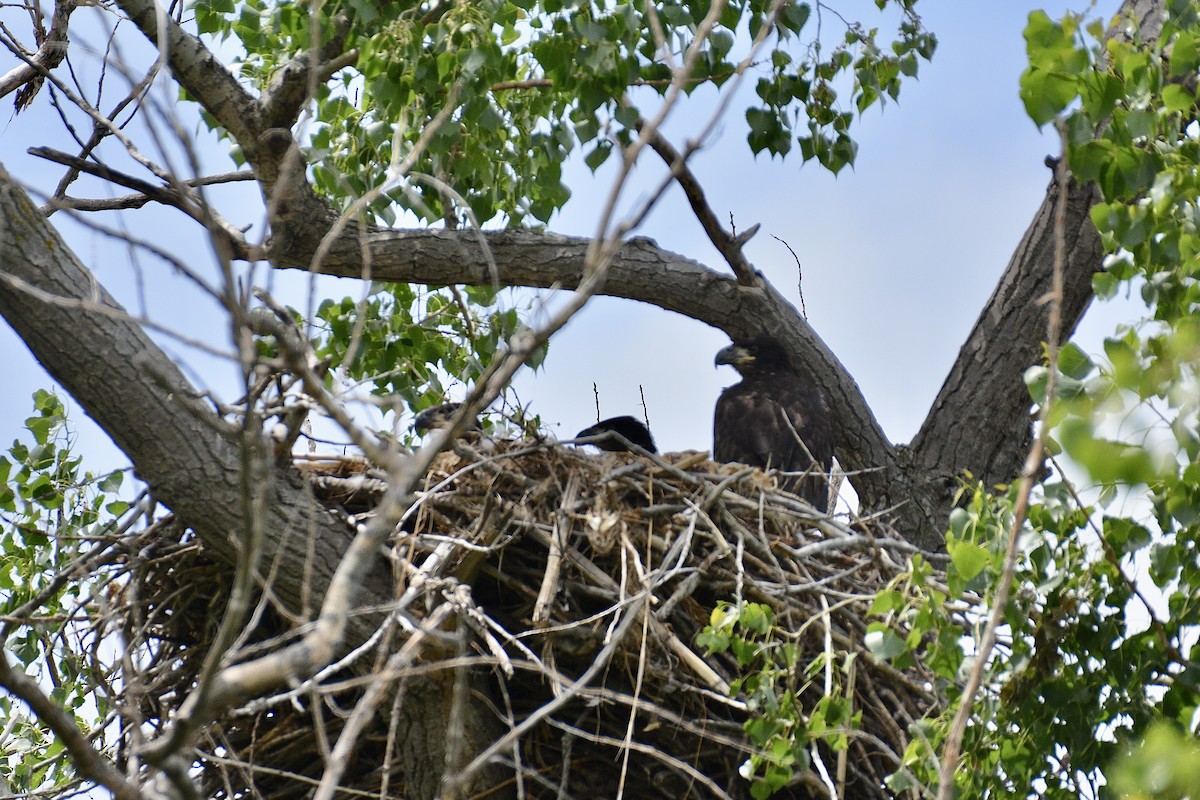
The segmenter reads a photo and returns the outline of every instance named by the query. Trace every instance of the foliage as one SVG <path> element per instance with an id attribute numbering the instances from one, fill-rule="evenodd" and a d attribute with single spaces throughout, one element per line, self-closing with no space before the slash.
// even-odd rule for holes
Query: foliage
<path id="1" fill-rule="evenodd" d="M 33 601 L 30 622 L 15 628 L 8 622 L 0 630 L 0 639 L 6 655 L 46 687 L 52 699 L 87 728 L 108 713 L 105 695 L 93 690 L 104 681 L 98 673 L 104 665 L 83 658 L 84 649 L 72 647 L 71 620 L 94 612 L 100 602 L 101 583 L 95 579 L 52 583 L 53 578 L 88 551 L 90 539 L 128 509 L 125 501 L 108 499 L 119 490 L 123 476 L 119 471 L 98 477 L 82 469 L 82 459 L 75 455 L 65 407 L 56 395 L 40 390 L 34 394 L 35 414 L 25 421 L 26 439 L 14 441 L 0 462 L 0 618 Z M 12 696 L 0 695 L 0 718 L 7 721 L 0 736 L 0 778 L 13 792 L 24 793 L 67 784 L 74 776 L 73 764 L 62 756 L 63 744 Z"/>
<path id="2" fill-rule="evenodd" d="M 1149 316 L 1116 332 L 1097 355 L 1068 344 L 1058 356 L 1055 398 L 1046 397 L 1048 366 L 1034 366 L 1026 376 L 1034 403 L 1050 404 L 1050 447 L 1084 476 L 1079 487 L 1062 468 L 1039 484 L 1021 526 L 1014 589 L 1004 606 L 1001 645 L 987 663 L 955 788 L 961 796 L 1098 796 L 1102 787 L 1131 797 L 1195 796 L 1200 666 L 1193 654 L 1200 611 L 1200 169 L 1196 75 L 1200 68 L 1200 20 L 1190 3 L 1175 1 L 1156 41 L 1106 38 L 1100 24 L 1033 13 L 1026 31 L 1030 64 L 1020 81 L 1021 99 L 1036 125 L 1061 120 L 1073 177 L 1095 182 L 1103 197 L 1091 214 L 1109 255 L 1093 286 L 1101 300 L 1137 289 Z M 695 37 L 709 4 L 506 0 L 426 5 L 346 0 L 324 4 L 315 21 L 297 4 L 226 0 L 195 5 L 200 32 L 233 39 L 241 49 L 240 77 L 258 88 L 344 13 L 357 60 L 319 90 L 304 139 L 316 187 L 343 208 L 380 185 L 389 189 L 370 211 L 389 224 L 405 213 L 432 222 L 543 224 L 569 199 L 562 166 L 578 146 L 594 171 L 633 137 L 643 108 L 668 91 L 670 70 Z M 854 162 L 853 116 L 892 97 L 937 45 L 913 12 L 914 0 L 876 0 L 899 14 L 898 39 L 888 50 L 878 44 L 878 30 L 851 23 L 818 35 L 822 5 L 745 0 L 724 6 L 685 90 L 724 91 L 755 38 L 763 37 L 753 104 L 745 110 L 751 152 L 785 156 L 794 148 L 835 173 Z M 39 392 L 26 443 L 16 442 L 0 460 L 0 609 L 6 614 L 38 595 L 43 623 L 22 627 L 4 646 L 79 719 L 106 715 L 105 697 L 87 694 L 99 665 L 82 662 L 56 633 L 102 597 L 92 583 L 48 587 L 44 579 L 80 556 L 87 535 L 126 507 L 107 501 L 121 475 L 96 479 L 73 458 L 61 402 Z M 1015 486 L 980 486 L 966 476 L 950 520 L 945 574 L 915 555 L 907 573 L 874 598 L 866 634 L 873 657 L 903 668 L 918 658 L 938 676 L 933 690 L 950 701 L 945 714 L 919 722 L 890 788 L 936 787 L 943 744 L 1004 570 L 1004 542 L 1016 520 Z M 445 375 L 471 382 L 521 321 L 487 291 L 374 285 L 366 299 L 324 303 L 313 321 L 316 348 L 349 378 L 419 408 L 445 398 Z M 755 797 L 767 797 L 807 767 L 814 741 L 839 750 L 857 721 L 843 684 L 854 665 L 830 653 L 805 665 L 765 604 L 718 605 L 698 642 L 711 653 L 732 653 L 745 673 L 730 689 L 757 713 L 744 728 L 758 751 L 743 767 Z M 0 708 L 13 717 L 0 774 L 15 791 L 32 791 L 72 777 L 51 736 L 5 697 Z"/>
<path id="3" fill-rule="evenodd" d="M 301 5 L 255 0 L 196 4 L 196 23 L 201 33 L 235 40 L 241 47 L 240 75 L 260 89 L 283 63 L 312 45 L 313 30 L 329 37 L 340 14 L 349 22 L 345 46 L 359 51 L 356 61 L 319 90 L 309 131 L 307 153 L 317 188 L 342 204 L 386 183 L 391 193 L 372 208 L 390 224 L 402 209 L 430 222 L 468 212 L 479 222 L 503 215 L 510 223 L 547 222 L 571 195 L 562 181 L 563 163 L 577 146 L 588 150 L 586 162 L 594 171 L 634 135 L 643 106 L 652 106 L 671 86 L 672 70 L 698 37 L 711 4 L 667 0 L 649 5 L 629 0 L 602 2 L 502 0 L 434 5 L 347 0 L 322 4 L 314 20 Z M 881 45 L 879 29 L 848 22 L 823 4 L 735 0 L 718 8 L 711 34 L 699 42 L 701 56 L 682 88 L 689 93 L 708 86 L 723 91 L 758 38 L 765 47 L 753 54 L 757 98 L 746 112 L 751 150 L 784 156 L 798 143 L 804 161 L 814 159 L 835 173 L 854 162 L 857 147 L 849 134 L 853 115 L 899 94 L 902 78 L 916 76 L 920 60 L 931 58 L 937 42 L 915 16 L 915 0 L 875 0 L 879 10 L 894 9 L 898 38 L 890 47 Z M 417 142 L 443 111 L 450 112 L 406 176 L 390 168 L 411 155 Z"/>
<path id="4" fill-rule="evenodd" d="M 466 385 L 476 382 L 496 353 L 521 326 L 520 306 L 501 304 L 497 291 L 484 287 L 430 289 L 404 284 L 373 284 L 365 300 L 325 300 L 317 310 L 313 345 L 318 357 L 329 359 L 346 379 L 370 385 L 372 393 L 395 403 L 402 401 L 415 411 L 446 401 L 448 396 L 447 375 Z M 537 369 L 545 356 L 545 347 L 529 364 Z"/>
<path id="5" fill-rule="evenodd" d="M 1067 343 L 1058 355 L 1057 391 L 1049 415 L 1050 449 L 1087 477 L 1078 489 L 1062 470 L 1037 486 L 1021 530 L 1013 590 L 1004 608 L 1001 644 L 985 666 L 984 679 L 963 744 L 955 790 L 963 797 L 1031 796 L 1069 798 L 1100 795 L 1104 785 L 1124 797 L 1196 796 L 1196 732 L 1200 714 L 1200 663 L 1193 654 L 1200 613 L 1200 241 L 1197 229 L 1200 149 L 1195 76 L 1200 68 L 1200 19 L 1189 3 L 1173 3 L 1159 39 L 1150 42 L 1103 37 L 1103 28 L 1072 15 L 1055 22 L 1042 12 L 1032 13 L 1026 31 L 1030 65 L 1021 78 L 1021 96 L 1035 124 L 1061 120 L 1074 179 L 1095 182 L 1104 198 L 1091 213 L 1109 255 L 1093 283 L 1101 300 L 1136 286 L 1151 316 L 1105 340 L 1103 357 Z M 1003 571 L 1005 543 L 1015 520 L 1016 487 L 989 487 L 965 482 L 947 534 L 949 564 L 943 586 L 922 558 L 913 558 L 909 575 L 876 596 L 867 641 L 874 655 L 903 667 L 918 653 L 951 703 L 944 714 L 917 725 L 903 765 L 888 781 L 893 790 L 937 786 L 941 752 Z M 1034 366 L 1026 376 L 1034 402 L 1046 404 L 1047 368 Z M 801 726 L 795 726 L 790 742 L 803 742 Z M 778 720 L 774 708 L 763 719 Z"/>
<path id="6" fill-rule="evenodd" d="M 1200 795 L 1200 742 L 1184 735 L 1176 728 L 1166 723 L 1157 723 L 1149 730 L 1141 743 L 1122 755 L 1113 768 L 1111 786 L 1118 795 L 1136 800 L 1179 800 Z"/>
<path id="7" fill-rule="evenodd" d="M 195 22 L 200 33 L 233 41 L 242 49 L 236 63 L 243 79 L 263 90 L 281 65 L 314 45 L 314 31 L 321 31 L 323 45 L 342 24 L 345 48 L 358 50 L 355 61 L 319 88 L 304 141 L 315 188 L 341 208 L 381 187 L 388 189 L 369 208 L 388 225 L 405 213 L 455 228 L 464 213 L 477 225 L 499 218 L 513 225 L 546 223 L 571 195 L 563 180 L 563 164 L 578 146 L 586 149 L 585 163 L 594 171 L 635 135 L 644 107 L 652 107 L 671 86 L 672 70 L 696 40 L 711 4 L 669 1 L 648 5 L 630 0 L 603 2 L 504 0 L 433 5 L 346 0 L 321 4 L 315 17 L 295 3 L 221 1 L 195 4 Z M 920 60 L 931 58 L 937 42 L 915 16 L 915 0 L 875 0 L 880 11 L 891 10 L 898 36 L 889 49 L 879 43 L 880 29 L 849 22 L 820 4 L 736 0 L 719 7 L 711 33 L 698 42 L 702 53 L 683 88 L 688 93 L 707 87 L 723 92 L 758 39 L 764 47 L 755 53 L 756 97 L 746 111 L 751 151 L 784 156 L 797 144 L 804 162 L 813 159 L 835 173 L 853 163 L 858 148 L 849 134 L 854 114 L 899 95 L 902 78 L 916 76 Z M 445 376 L 467 384 L 479 375 L 501 343 L 517 328 L 519 314 L 495 306 L 492 292 L 375 286 L 364 304 L 350 298 L 323 303 L 318 313 L 317 351 L 344 368 L 350 380 L 371 382 L 377 394 L 390 393 L 417 409 L 446 399 Z"/>
<path id="8" fill-rule="evenodd" d="M 744 725 L 749 743 L 760 749 L 739 769 L 742 776 L 751 782 L 751 795 L 759 800 L 770 796 L 811 766 L 807 748 L 816 740 L 823 740 L 836 751 L 847 749 L 847 730 L 860 722 L 861 712 L 855 713 L 843 686 L 832 687 L 833 675 L 843 680 L 850 670 L 854 655 L 847 656 L 840 666 L 831 662 L 831 652 L 807 664 L 799 663 L 800 648 L 794 643 L 799 633 L 782 631 L 776 624 L 770 606 L 753 602 L 736 605 L 721 602 L 712 612 L 709 625 L 697 636 L 697 643 L 711 655 L 731 651 L 745 674 L 729 688 L 732 697 L 743 698 L 752 716 Z M 818 700 L 806 703 L 801 699 L 824 673 L 830 681 Z"/>
<path id="9" fill-rule="evenodd" d="M 1079 181 L 1095 181 L 1104 198 L 1091 213 L 1110 256 L 1094 282 L 1099 298 L 1112 298 L 1124 287 L 1138 286 L 1152 317 L 1105 340 L 1105 356 L 1090 356 L 1074 345 L 1063 347 L 1050 417 L 1051 447 L 1087 476 L 1080 490 L 1061 475 L 1039 486 L 1022 529 L 1014 587 L 1004 611 L 1003 645 L 986 666 L 984 685 L 963 745 L 964 761 L 956 787 L 963 796 L 986 797 L 1036 793 L 1044 797 L 1096 796 L 1107 780 L 1119 792 L 1135 796 L 1183 797 L 1189 774 L 1186 755 L 1194 747 L 1200 695 L 1200 665 L 1191 652 L 1200 615 L 1200 442 L 1197 413 L 1200 402 L 1200 300 L 1196 200 L 1200 194 L 1195 92 L 1197 15 L 1188 4 L 1174 3 L 1158 41 L 1103 38 L 1103 28 L 1070 15 L 1056 22 L 1041 12 L 1032 13 L 1026 32 L 1030 63 L 1020 82 L 1029 116 L 1039 125 L 1061 118 L 1072 175 Z M 996 497 L 975 485 L 966 505 L 953 513 L 948 537 L 950 597 L 979 600 L 965 608 L 959 622 L 940 612 L 946 599 L 934 588 L 899 614 L 910 634 L 948 645 L 956 630 L 969 632 L 962 652 L 972 653 L 1001 571 L 1001 549 L 1012 525 L 1014 491 Z M 906 764 L 925 785 L 937 784 L 936 762 L 953 707 L 915 739 Z M 972 660 L 939 659 L 935 645 L 930 665 L 939 668 L 953 701 L 961 672 Z M 1046 367 L 1035 367 L 1026 375 L 1034 401 L 1046 404 Z M 1189 735 L 1163 733 L 1162 719 Z M 1145 742 L 1123 757 L 1125 740 Z"/>

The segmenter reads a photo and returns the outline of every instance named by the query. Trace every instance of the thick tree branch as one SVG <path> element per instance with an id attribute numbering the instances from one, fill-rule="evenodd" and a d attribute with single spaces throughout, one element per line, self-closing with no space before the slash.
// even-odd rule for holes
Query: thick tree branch
<path id="1" fill-rule="evenodd" d="M 1054 242 L 1054 209 L 1059 190 L 1053 184 L 969 336 L 912 445 L 915 466 L 952 479 L 967 470 L 987 485 L 1011 481 L 1020 471 L 1031 442 L 1031 400 L 1022 377 L 1027 367 L 1041 362 L 1049 307 L 1041 300 L 1052 290 Z M 1089 217 L 1089 209 L 1100 198 L 1094 186 L 1081 186 L 1071 181 L 1065 208 L 1066 257 L 1063 265 L 1064 285 L 1062 308 L 1064 334 L 1073 331 L 1092 300 L 1092 275 L 1102 268 L 1103 253 L 1099 235 Z"/>
<path id="2" fill-rule="evenodd" d="M 232 428 L 207 407 L 179 370 L 134 321 L 130 320 L 63 243 L 20 187 L 0 167 L 0 312 L 47 370 L 69 392 L 133 462 L 156 499 L 168 506 L 199 535 L 209 552 L 234 565 L 242 549 L 237 538 L 248 528 L 240 498 L 238 442 Z M 324 592 L 352 537 L 347 525 L 315 502 L 294 473 L 273 474 L 265 486 L 263 563 L 277 566 L 271 593 L 295 613 L 302 613 L 302 598 Z M 378 565 L 355 584 L 373 600 L 390 597 L 392 582 L 385 569 Z M 349 639 L 362 642 L 377 627 L 378 617 L 364 615 L 351 618 Z"/>
<path id="3" fill-rule="evenodd" d="M 1032 441 L 1030 410 L 1032 403 L 1023 381 L 1024 368 L 1041 362 L 1048 307 L 1041 299 L 1051 294 L 1055 243 L 1054 215 L 1060 189 L 1052 180 L 1045 198 L 971 332 L 911 447 L 913 465 L 927 474 L 951 481 L 968 470 L 986 485 L 1011 481 L 1017 476 Z M 1081 186 L 1073 180 L 1068 183 L 1063 222 L 1065 257 L 1062 266 L 1064 288 L 1061 304 L 1063 336 L 1070 337 L 1092 300 L 1092 275 L 1102 269 L 1103 247 L 1088 212 L 1101 197 L 1095 185 Z M 1108 36 L 1151 40 L 1161 33 L 1163 0 L 1125 0 L 1109 29 Z"/>
<path id="4" fill-rule="evenodd" d="M 342 13 L 334 17 L 335 30 L 330 40 L 319 48 L 302 52 L 280 68 L 273 76 L 270 84 L 259 101 L 262 111 L 261 117 L 264 128 L 289 128 L 296 123 L 304 106 L 313 95 L 313 90 L 324 83 L 334 72 L 352 64 L 357 57 L 357 52 L 343 53 L 345 38 L 350 26 L 349 17 Z"/>
<path id="5" fill-rule="evenodd" d="M 624 244 L 610 266 L 601 294 L 646 302 L 726 331 L 734 339 L 767 331 L 788 342 L 800 368 L 825 392 L 836 415 L 837 455 L 862 498 L 883 497 L 885 506 L 904 496 L 905 480 L 896 452 L 887 439 L 852 377 L 792 305 L 764 281 L 761 287 L 747 287 L 696 262 L 659 248 L 652 240 L 638 237 Z M 502 285 L 571 289 L 579 286 L 591 239 L 515 230 L 482 233 L 497 270 L 494 274 L 477 232 L 373 230 L 366 237 L 373 280 L 435 284 Z M 278 267 L 308 269 L 322 228 L 309 221 L 307 229 L 295 229 L 295 235 L 274 237 L 272 262 Z M 348 227 L 321 260 L 321 273 L 347 277 L 361 277 L 363 258 L 359 233 Z M 897 524 L 923 546 L 934 547 L 938 535 L 903 511 Z"/>
<path id="6" fill-rule="evenodd" d="M 173 75 L 183 88 L 205 108 L 242 146 L 249 161 L 254 163 L 257 152 L 256 144 L 263 129 L 259 103 L 237 80 L 224 65 L 199 39 L 183 30 L 155 0 L 121 0 L 118 5 L 145 36 L 163 52 Z"/>

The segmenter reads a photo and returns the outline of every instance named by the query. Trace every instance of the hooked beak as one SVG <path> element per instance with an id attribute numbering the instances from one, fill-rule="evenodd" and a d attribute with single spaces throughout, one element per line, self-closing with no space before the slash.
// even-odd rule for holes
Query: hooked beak
<path id="1" fill-rule="evenodd" d="M 754 362 L 754 356 L 744 348 L 737 345 L 731 344 L 718 352 L 714 360 L 715 365 L 731 365 L 737 367 Z"/>

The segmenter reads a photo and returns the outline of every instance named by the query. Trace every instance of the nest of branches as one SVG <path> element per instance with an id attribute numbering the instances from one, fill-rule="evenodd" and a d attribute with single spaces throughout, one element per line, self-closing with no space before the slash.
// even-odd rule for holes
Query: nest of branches
<path id="1" fill-rule="evenodd" d="M 828 797 L 832 781 L 844 797 L 889 797 L 883 779 L 899 769 L 914 723 L 941 707 L 933 676 L 918 663 L 903 670 L 872 656 L 865 646 L 869 608 L 877 592 L 905 572 L 913 547 L 880 526 L 830 519 L 776 488 L 770 474 L 715 465 L 700 454 L 659 457 L 587 452 L 555 444 L 469 440 L 440 455 L 390 549 L 398 593 L 421 591 L 368 653 L 279 696 L 256 701 L 216 722 L 201 748 L 203 792 L 209 797 L 310 797 L 348 723 L 358 726 L 348 760 L 341 764 L 338 796 L 455 796 L 455 788 L 494 797 L 750 797 L 751 782 L 739 772 L 760 751 L 746 726 L 775 725 L 783 736 L 810 728 L 793 778 L 776 797 Z M 229 589 L 230 569 L 217 566 L 198 543 L 180 533 L 139 572 L 137 613 L 156 641 L 142 694 L 147 717 L 165 719 L 177 708 L 196 678 Z M 337 461 L 308 471 L 318 495 L 364 517 L 385 483 Z M 265 607 L 249 649 L 277 647 L 297 623 Z M 728 620 L 752 605 L 767 614 L 748 627 L 713 627 L 715 608 Z M 478 754 L 499 743 L 487 760 L 487 792 L 470 783 Z M 427 634 L 399 669 L 389 660 L 418 629 Z M 387 686 L 365 720 L 354 712 L 371 688 Z M 432 777 L 416 775 L 422 759 Z M 798 719 L 787 718 L 793 697 Z M 822 726 L 809 716 L 821 707 Z"/>

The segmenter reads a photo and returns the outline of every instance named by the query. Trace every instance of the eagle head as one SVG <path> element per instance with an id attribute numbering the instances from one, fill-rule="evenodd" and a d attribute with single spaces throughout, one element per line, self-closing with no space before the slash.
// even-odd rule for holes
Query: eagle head
<path id="1" fill-rule="evenodd" d="M 751 338 L 737 341 L 718 352 L 715 358 L 715 365 L 731 365 L 741 373 L 770 370 L 790 369 L 791 363 L 786 350 L 778 340 L 766 335 L 760 335 Z"/>

